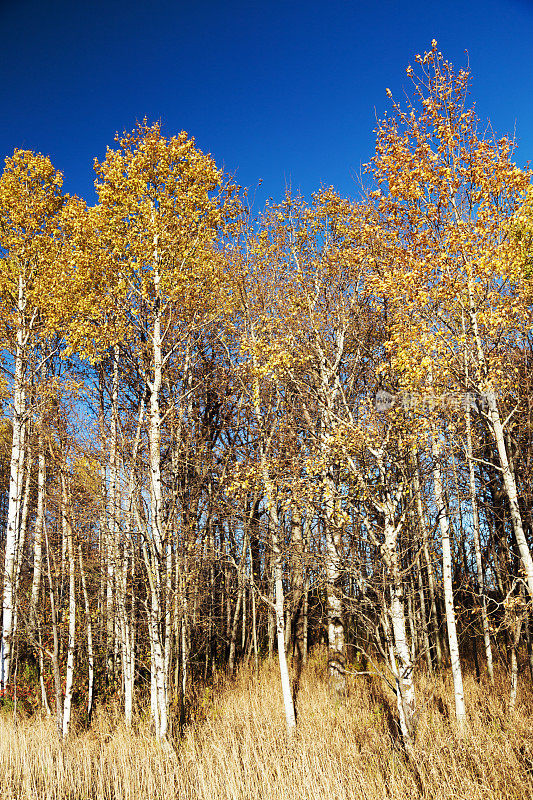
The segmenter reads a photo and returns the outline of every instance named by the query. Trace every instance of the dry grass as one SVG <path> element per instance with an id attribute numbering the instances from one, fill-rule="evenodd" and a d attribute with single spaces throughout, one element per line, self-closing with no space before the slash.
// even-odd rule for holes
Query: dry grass
<path id="1" fill-rule="evenodd" d="M 58 743 L 53 723 L 37 716 L 15 723 L 10 715 L 0 716 L 0 797 L 4 800 L 44 799 L 49 800 L 146 800 L 200 798 L 207 800 L 295 800 L 368 800 L 428 798 L 432 800 L 509 800 L 533 796 L 533 691 L 522 687 L 515 717 L 509 718 L 505 710 L 506 681 L 502 681 L 489 699 L 486 688 L 467 676 L 465 683 L 470 717 L 470 733 L 461 741 L 453 727 L 453 700 L 449 681 L 422 677 L 417 688 L 422 709 L 416 746 L 417 776 L 394 739 L 394 729 L 388 709 L 392 701 L 377 682 L 371 685 L 363 678 L 351 679 L 349 696 L 341 701 L 332 699 L 322 675 L 324 659 L 315 655 L 303 676 L 299 698 L 299 732 L 295 742 L 287 743 L 276 663 L 263 665 L 258 678 L 243 670 L 236 681 L 204 704 L 205 717 L 187 730 L 174 760 L 155 743 L 145 722 L 139 721 L 134 733 L 128 731 L 107 712 L 98 714 L 92 730 L 73 736 L 63 747 Z"/>

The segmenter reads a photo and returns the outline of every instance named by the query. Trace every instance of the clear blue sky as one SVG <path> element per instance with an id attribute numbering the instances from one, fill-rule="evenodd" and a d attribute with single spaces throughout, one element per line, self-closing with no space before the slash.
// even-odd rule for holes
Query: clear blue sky
<path id="1" fill-rule="evenodd" d="M 167 0 L 116 0 L 0 0 L 0 152 L 3 158 L 18 147 L 46 152 L 65 176 L 65 189 L 94 202 L 92 160 L 103 155 L 117 131 L 133 128 L 137 119 L 161 120 L 166 135 L 185 130 L 251 190 L 263 179 L 256 201 L 260 207 L 267 196 L 280 199 L 287 181 L 307 195 L 324 183 L 349 196 L 358 194 L 354 177 L 373 152 L 375 117 L 389 108 L 385 87 L 398 96 L 408 84 L 404 67 L 436 37 L 441 51 L 457 66 L 464 66 L 467 49 L 473 76 L 472 90 L 481 118 L 489 118 L 499 134 L 516 131 L 519 147 L 517 162 L 522 165 L 533 157 L 533 0 L 433 0 L 319 1 Z"/>

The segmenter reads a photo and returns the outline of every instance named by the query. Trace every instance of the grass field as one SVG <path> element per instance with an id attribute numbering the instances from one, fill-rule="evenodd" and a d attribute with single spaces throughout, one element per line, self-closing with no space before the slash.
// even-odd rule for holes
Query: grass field
<path id="1" fill-rule="evenodd" d="M 59 744 L 53 721 L 37 716 L 14 719 L 12 712 L 0 714 L 0 797 L 4 800 L 43 798 L 50 800 L 161 800 L 175 797 L 215 800 L 338 800 L 410 800 L 421 797 L 437 800 L 521 800 L 533 796 L 533 696 L 527 675 L 520 689 L 516 713 L 512 718 L 506 713 L 507 677 L 501 674 L 491 697 L 485 685 L 466 675 L 465 684 L 469 721 L 469 734 L 461 740 L 454 730 L 451 679 L 421 677 L 417 685 L 421 710 L 415 749 L 416 769 L 406 759 L 398 740 L 392 715 L 393 699 L 376 678 L 349 677 L 349 695 L 343 700 L 332 698 L 323 675 L 324 656 L 315 653 L 304 672 L 298 699 L 298 734 L 294 742 L 287 742 L 276 662 L 262 664 L 259 676 L 243 669 L 232 683 L 205 695 L 200 701 L 196 718 L 177 745 L 175 756 L 169 755 L 153 739 L 147 721 L 139 716 L 132 732 L 123 727 L 118 713 L 100 708 L 90 730 L 74 732 L 66 744 Z"/>

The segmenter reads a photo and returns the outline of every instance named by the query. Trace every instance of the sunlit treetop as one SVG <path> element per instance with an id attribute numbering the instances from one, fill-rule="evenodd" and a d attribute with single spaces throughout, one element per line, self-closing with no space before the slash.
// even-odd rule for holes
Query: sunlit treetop
<path id="1" fill-rule="evenodd" d="M 457 369 L 464 363 L 464 351 L 472 349 L 470 323 L 474 312 L 479 333 L 488 342 L 501 341 L 523 329 L 523 311 L 518 299 L 522 277 L 514 254 L 510 223 L 523 201 L 530 184 L 530 172 L 518 168 L 513 160 L 514 142 L 508 137 L 497 137 L 489 125 L 481 125 L 469 96 L 469 71 L 456 71 L 438 50 L 434 40 L 430 51 L 416 58 L 416 66 L 407 70 L 412 82 L 411 97 L 402 103 L 393 102 L 393 111 L 378 124 L 376 154 L 368 169 L 374 177 L 377 188 L 371 194 L 376 206 L 381 249 L 380 264 L 373 277 L 375 295 L 387 298 L 392 333 L 388 345 L 394 370 L 407 384 L 416 386 L 427 381 L 433 368 L 433 381 L 442 380 L 444 386 L 455 381 Z M 503 386 L 503 366 L 494 353 L 489 366 L 495 385 Z M 468 322 L 463 336 L 463 318 Z"/>
<path id="2" fill-rule="evenodd" d="M 0 179 L 0 247 L 5 256 L 0 273 L 0 290 L 14 296 L 20 273 L 23 273 L 26 291 L 32 292 L 34 279 L 40 274 L 54 269 L 50 256 L 50 237 L 65 199 L 61 192 L 63 180 L 62 174 L 55 169 L 47 156 L 29 151 L 15 150 L 13 156 L 5 159 L 5 167 Z"/>
<path id="3" fill-rule="evenodd" d="M 132 132 L 117 136 L 118 149 L 108 149 L 104 161 L 95 160 L 96 186 L 99 202 L 96 206 L 70 218 L 68 223 L 72 229 L 70 256 L 71 283 L 82 295 L 69 336 L 72 345 L 94 353 L 102 351 L 116 341 L 136 335 L 141 327 L 149 325 L 150 316 L 162 309 L 185 318 L 217 303 L 224 279 L 221 243 L 238 217 L 241 208 L 237 185 L 216 166 L 212 157 L 201 152 L 184 132 L 175 137 L 164 138 L 158 123 L 150 125 L 145 120 Z"/>

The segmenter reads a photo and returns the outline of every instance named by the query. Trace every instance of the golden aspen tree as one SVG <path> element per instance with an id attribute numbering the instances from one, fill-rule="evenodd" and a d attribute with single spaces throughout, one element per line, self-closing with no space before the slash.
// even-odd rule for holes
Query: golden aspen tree
<path id="1" fill-rule="evenodd" d="M 95 163 L 99 203 L 82 221 L 77 242 L 71 254 L 73 282 L 85 286 L 80 306 L 75 307 L 68 333 L 71 347 L 81 346 L 86 354 L 120 343 L 130 363 L 134 363 L 147 396 L 146 417 L 149 456 L 148 477 L 150 504 L 148 516 L 135 514 L 144 539 L 143 554 L 149 589 L 149 612 L 148 625 L 151 654 L 154 723 L 157 737 L 164 740 L 169 733 L 168 665 L 168 637 L 173 634 L 164 609 L 171 607 L 173 586 L 167 581 L 168 562 L 172 557 L 172 536 L 165 519 L 161 464 L 161 453 L 164 424 L 162 402 L 168 370 L 183 367 L 189 330 L 200 329 L 219 315 L 224 294 L 223 260 L 217 248 L 219 236 L 238 210 L 235 188 L 215 165 L 211 157 L 200 152 L 184 133 L 166 140 L 157 124 L 151 126 L 144 122 L 134 132 L 118 137 L 118 150 L 108 150 L 104 161 Z M 81 239 L 85 226 L 92 231 L 92 247 L 84 250 Z M 96 254 L 96 263 L 89 257 Z"/>
<path id="2" fill-rule="evenodd" d="M 474 109 L 468 106 L 468 71 L 454 71 L 433 42 L 431 51 L 417 57 L 418 70 L 406 70 L 413 83 L 413 98 L 405 110 L 395 102 L 392 115 L 385 117 L 378 125 L 376 153 L 370 169 L 380 188 L 373 193 L 384 226 L 394 239 L 390 259 L 394 265 L 386 288 L 396 317 L 389 347 L 397 370 L 402 374 L 406 392 L 475 392 L 486 406 L 482 418 L 491 434 L 502 475 L 515 535 L 530 588 L 533 593 L 533 562 L 524 534 L 515 481 L 506 444 L 501 404 L 506 388 L 501 349 L 493 346 L 507 332 L 522 327 L 512 289 L 516 282 L 516 268 L 506 254 L 509 242 L 509 222 L 528 184 L 530 177 L 512 162 L 513 142 L 481 134 Z M 465 717 L 453 606 L 446 517 L 441 500 L 440 455 L 437 432 L 432 433 L 436 500 L 442 532 L 447 619 L 456 694 L 456 709 L 459 726 L 464 726 Z M 465 373 L 464 353 L 470 353 L 468 367 Z"/>
<path id="3" fill-rule="evenodd" d="M 16 150 L 11 158 L 6 159 L 5 168 L 0 180 L 0 246 L 5 254 L 0 275 L 0 291 L 4 300 L 4 308 L 9 316 L 5 321 L 12 338 L 12 353 L 14 365 L 12 425 L 13 433 L 11 455 L 8 514 L 4 572 L 3 613 L 0 676 L 1 685 L 4 690 L 10 678 L 16 615 L 16 555 L 20 548 L 19 538 L 22 507 L 24 469 L 30 469 L 26 463 L 27 429 L 26 383 L 29 367 L 28 358 L 40 319 L 40 313 L 44 300 L 41 291 L 41 281 L 54 270 L 52 235 L 58 213 L 63 205 L 61 174 L 55 170 L 49 158 L 29 151 Z"/>

